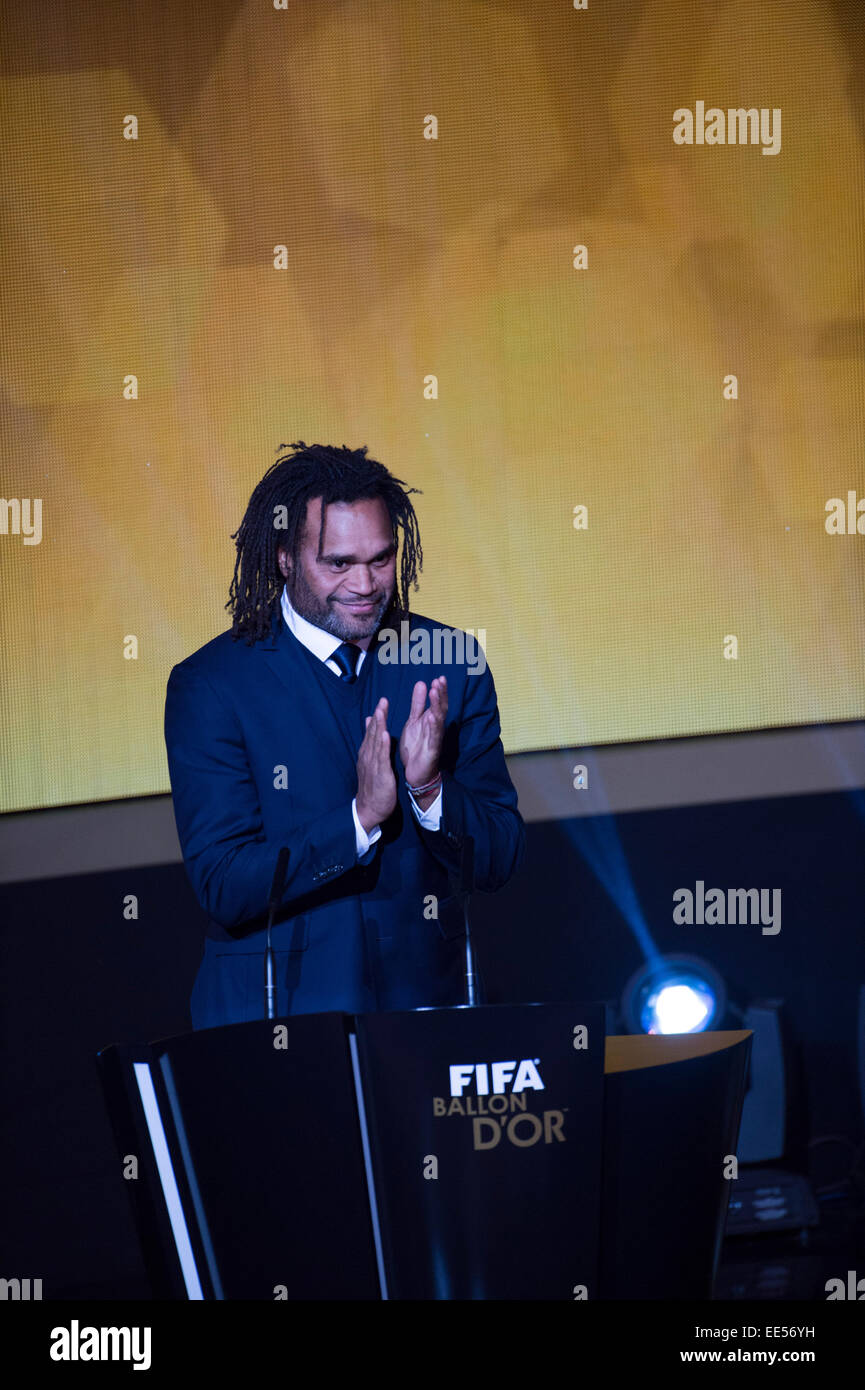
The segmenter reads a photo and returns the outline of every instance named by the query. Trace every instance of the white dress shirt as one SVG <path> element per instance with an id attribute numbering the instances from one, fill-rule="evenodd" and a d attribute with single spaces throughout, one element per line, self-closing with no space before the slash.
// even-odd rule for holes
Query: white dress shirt
<path id="1" fill-rule="evenodd" d="M 306 620 L 291 606 L 285 585 L 281 599 L 281 607 L 284 620 L 295 637 L 309 650 L 334 672 L 340 675 L 340 668 L 331 658 L 333 653 L 342 643 L 341 639 Z M 357 858 L 362 859 L 370 852 L 381 835 L 381 826 L 375 826 L 367 833 L 359 821 L 355 797 L 350 804 L 356 831 Z M 423 827 L 432 830 L 439 830 L 443 803 L 443 792 L 441 788 L 433 803 L 425 811 L 420 808 L 411 792 L 408 793 L 416 817 Z M 355 671 L 359 672 L 367 653 L 361 649 Z"/>

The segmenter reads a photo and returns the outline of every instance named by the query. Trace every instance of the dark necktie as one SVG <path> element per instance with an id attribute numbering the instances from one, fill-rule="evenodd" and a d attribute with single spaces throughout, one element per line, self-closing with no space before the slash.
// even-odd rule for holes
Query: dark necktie
<path id="1" fill-rule="evenodd" d="M 335 661 L 341 669 L 339 678 L 347 683 L 355 682 L 357 675 L 356 669 L 360 654 L 360 650 L 357 646 L 350 643 L 345 642 L 331 654 L 329 659 Z"/>

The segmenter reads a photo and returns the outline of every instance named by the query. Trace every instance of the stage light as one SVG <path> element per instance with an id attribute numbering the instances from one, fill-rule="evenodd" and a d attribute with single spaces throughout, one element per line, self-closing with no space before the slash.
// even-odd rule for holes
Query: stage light
<path id="1" fill-rule="evenodd" d="M 664 1034 L 694 1033 L 718 1027 L 726 1010 L 726 992 L 722 978 L 711 965 L 697 957 L 676 954 L 655 957 L 639 968 L 628 982 L 622 996 L 621 1012 L 626 1027 L 630 1033 Z"/>

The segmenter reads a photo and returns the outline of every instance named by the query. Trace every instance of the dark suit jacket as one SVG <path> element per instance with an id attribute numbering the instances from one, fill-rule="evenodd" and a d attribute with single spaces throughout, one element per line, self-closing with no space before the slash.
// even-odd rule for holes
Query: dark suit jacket
<path id="1" fill-rule="evenodd" d="M 358 676 L 356 708 L 327 667 L 292 635 L 277 609 L 270 637 L 250 647 L 225 632 L 172 669 L 167 687 L 165 734 L 176 822 L 187 872 L 209 920 L 205 952 L 192 995 L 192 1022 L 199 1029 L 263 1017 L 263 960 L 267 904 L 279 848 L 289 846 L 288 876 L 272 934 L 276 959 L 277 1015 L 326 1011 L 364 1012 L 463 1003 L 464 932 L 462 912 L 449 877 L 458 870 L 463 835 L 475 838 L 475 888 L 491 893 L 505 884 L 522 861 L 526 835 L 501 745 L 495 687 L 490 671 L 471 674 L 471 666 L 386 664 L 379 643 L 372 644 Z M 409 801 L 398 745 L 416 680 L 430 681 L 438 674 L 447 675 L 449 700 L 442 757 L 443 817 L 438 831 L 421 828 Z M 366 721 L 381 696 L 386 694 L 399 801 L 373 849 L 358 863 L 351 802 L 357 791 L 356 760 Z M 437 626 L 422 616 L 410 615 L 411 628 Z"/>

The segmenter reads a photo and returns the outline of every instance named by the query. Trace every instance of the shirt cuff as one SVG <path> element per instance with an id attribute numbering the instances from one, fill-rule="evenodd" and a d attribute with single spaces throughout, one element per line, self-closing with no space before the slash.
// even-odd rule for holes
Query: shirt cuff
<path id="1" fill-rule="evenodd" d="M 382 834 L 380 826 L 374 826 L 368 834 L 359 820 L 356 808 L 356 797 L 351 804 L 352 813 L 356 832 L 356 849 L 358 859 L 362 859 L 374 846 Z"/>
<path id="2" fill-rule="evenodd" d="M 435 800 L 425 811 L 420 808 L 412 793 L 408 792 L 413 808 L 419 822 L 425 829 L 438 830 L 440 826 L 443 804 L 443 785 Z"/>

